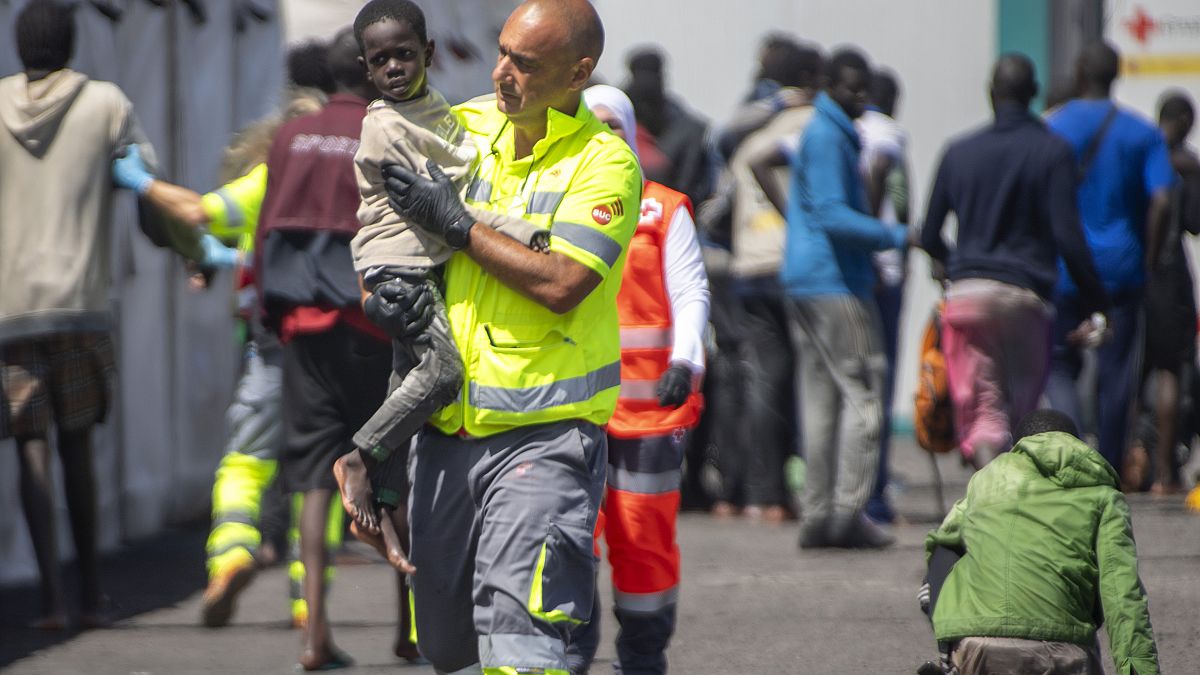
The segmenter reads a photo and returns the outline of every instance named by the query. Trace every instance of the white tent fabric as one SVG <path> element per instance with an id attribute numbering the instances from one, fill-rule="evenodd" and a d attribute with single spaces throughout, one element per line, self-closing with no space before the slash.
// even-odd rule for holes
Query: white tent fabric
<path id="1" fill-rule="evenodd" d="M 119 395 L 109 420 L 94 435 L 98 493 L 97 518 L 102 547 L 109 550 L 122 540 L 148 535 L 170 523 L 203 515 L 225 436 L 223 414 L 232 393 L 240 356 L 233 337 L 228 274 L 218 276 L 218 286 L 203 294 L 187 290 L 182 266 L 173 255 L 150 244 L 137 229 L 133 199 L 125 196 L 117 206 L 114 238 L 113 297 L 117 320 Z M 239 126 L 268 112 L 275 105 L 282 80 L 282 29 L 276 0 L 202 0 L 207 19 L 200 23 L 181 2 L 160 7 L 144 0 L 113 2 L 123 13 L 115 23 L 84 2 L 77 13 L 77 49 L 71 66 L 95 78 L 115 81 L 126 92 L 157 152 L 163 177 L 203 192 L 214 187 L 223 146 Z M 0 583 L 31 578 L 36 573 L 18 498 L 17 462 L 9 440 L 0 445 Z M 19 70 L 13 36 L 15 17 L 24 0 L 0 0 L 0 76 Z M 61 493 L 58 497 L 61 551 L 71 555 L 65 509 Z M 247 3 L 260 10 L 237 20 Z"/>

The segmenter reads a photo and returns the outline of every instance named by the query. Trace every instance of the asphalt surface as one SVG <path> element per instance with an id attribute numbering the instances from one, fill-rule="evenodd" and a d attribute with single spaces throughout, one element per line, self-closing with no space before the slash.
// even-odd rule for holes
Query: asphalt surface
<path id="1" fill-rule="evenodd" d="M 928 624 L 917 608 L 915 594 L 922 575 L 921 539 L 939 516 L 928 459 L 909 442 L 899 440 L 893 463 L 898 489 L 894 500 L 906 523 L 895 528 L 899 544 L 883 552 L 798 551 L 795 524 L 771 525 L 737 520 L 717 521 L 704 514 L 684 513 L 679 524 L 684 566 L 678 633 L 668 653 L 673 673 L 911 673 L 936 651 Z M 200 593 L 203 585 L 203 528 L 193 527 L 135 544 L 106 562 L 106 581 L 123 617 L 112 629 L 47 635 L 22 627 L 36 612 L 36 593 L 30 588 L 0 589 L 0 671 L 16 673 L 290 673 L 297 654 L 298 634 L 289 628 L 285 571 L 280 567 L 264 571 L 243 595 L 232 626 L 216 630 L 198 627 Z M 1184 512 L 1182 498 L 1131 497 L 1143 579 L 1150 595 L 1152 618 L 1165 673 L 1200 673 L 1200 517 Z M 330 603 L 336 642 L 358 660 L 357 672 L 433 673 L 428 666 L 401 665 L 390 653 L 395 630 L 394 577 L 388 568 L 353 548 L 338 572 Z M 960 496 L 970 475 L 951 456 L 940 459 L 947 501 Z M 605 611 L 604 644 L 593 672 L 608 673 L 613 657 L 614 622 Z"/>

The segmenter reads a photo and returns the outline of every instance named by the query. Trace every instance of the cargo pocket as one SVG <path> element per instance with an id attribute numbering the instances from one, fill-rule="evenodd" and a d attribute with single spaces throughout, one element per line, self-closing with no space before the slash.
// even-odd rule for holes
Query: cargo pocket
<path id="1" fill-rule="evenodd" d="M 593 554 L 593 535 L 591 530 L 578 525 L 551 522 L 536 563 L 528 605 L 530 614 L 549 623 L 583 624 L 591 617 L 594 596 L 596 559 Z"/>

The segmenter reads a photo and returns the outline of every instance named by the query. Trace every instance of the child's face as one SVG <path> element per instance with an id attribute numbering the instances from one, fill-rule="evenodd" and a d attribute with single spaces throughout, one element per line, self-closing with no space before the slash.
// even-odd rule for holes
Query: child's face
<path id="1" fill-rule="evenodd" d="M 434 51 L 434 42 L 423 44 L 408 22 L 388 19 L 369 25 L 363 32 L 363 54 L 360 59 L 367 69 L 369 78 L 387 100 L 404 101 L 419 97 L 426 93 L 426 69 L 431 63 Z"/>

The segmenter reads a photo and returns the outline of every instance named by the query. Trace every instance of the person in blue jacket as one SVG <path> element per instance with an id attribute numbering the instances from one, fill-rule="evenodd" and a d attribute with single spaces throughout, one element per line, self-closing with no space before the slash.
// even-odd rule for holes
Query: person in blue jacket
<path id="1" fill-rule="evenodd" d="M 787 240 L 781 278 L 787 294 L 790 329 L 797 348 L 807 474 L 802 504 L 803 520 L 799 545 L 804 548 L 831 546 L 878 548 L 892 544 L 891 537 L 861 515 L 875 481 L 884 402 L 882 396 L 886 364 L 880 321 L 872 296 L 876 281 L 871 252 L 905 246 L 908 227 L 886 224 L 871 216 L 859 169 L 860 141 L 853 122 L 864 111 L 872 72 L 866 59 L 854 49 L 836 51 L 828 63 L 825 90 L 815 99 L 815 111 L 792 161 L 792 174 L 787 212 Z"/>

